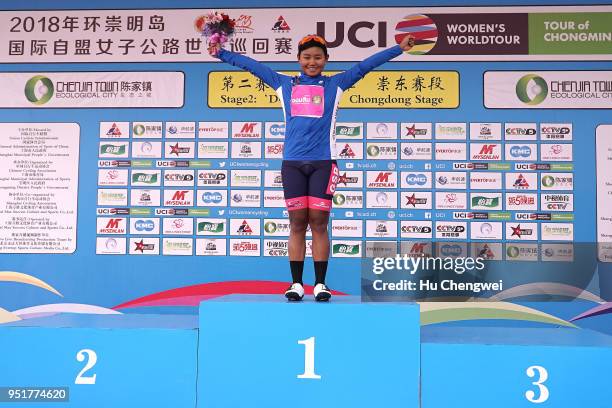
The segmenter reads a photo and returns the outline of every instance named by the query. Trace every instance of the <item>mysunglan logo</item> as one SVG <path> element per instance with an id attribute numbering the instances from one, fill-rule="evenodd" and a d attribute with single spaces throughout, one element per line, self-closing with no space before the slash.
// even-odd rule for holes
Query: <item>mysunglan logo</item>
<path id="1" fill-rule="evenodd" d="M 528 74 L 519 79 L 516 85 L 516 94 L 520 101 L 528 105 L 537 105 L 544 101 L 548 94 L 548 86 L 545 80 L 540 76 L 533 74 Z"/>
<path id="2" fill-rule="evenodd" d="M 54 91 L 54 86 L 52 81 L 48 78 L 44 76 L 40 75 L 36 75 L 29 79 L 26 83 L 24 91 L 26 97 L 29 101 L 35 105 L 42 105 L 48 102 L 53 97 Z"/>

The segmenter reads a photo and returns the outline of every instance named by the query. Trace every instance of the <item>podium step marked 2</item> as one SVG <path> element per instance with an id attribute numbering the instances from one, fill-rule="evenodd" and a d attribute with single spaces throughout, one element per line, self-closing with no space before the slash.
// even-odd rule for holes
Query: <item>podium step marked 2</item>
<path id="1" fill-rule="evenodd" d="M 68 402 L 53 402 L 53 407 L 155 407 L 192 408 L 196 406 L 197 351 L 198 345 L 197 316 L 189 315 L 90 315 L 66 314 L 42 318 L 23 320 L 0 326 L 0 387 L 14 388 L 9 399 L 9 391 L 5 389 L 0 398 L 0 402 L 13 402 L 20 400 L 17 406 L 25 407 L 49 406 L 50 401 L 61 399 L 62 392 L 45 393 L 45 398 L 34 392 L 28 391 L 28 387 L 66 387 Z"/>

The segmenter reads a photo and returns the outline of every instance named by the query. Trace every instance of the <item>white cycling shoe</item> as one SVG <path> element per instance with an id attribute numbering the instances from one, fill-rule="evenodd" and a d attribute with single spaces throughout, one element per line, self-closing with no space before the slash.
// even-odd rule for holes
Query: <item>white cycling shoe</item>
<path id="1" fill-rule="evenodd" d="M 290 301 L 300 301 L 303 299 L 304 295 L 304 290 L 303 286 L 299 283 L 293 283 L 285 292 L 285 297 Z"/>
<path id="2" fill-rule="evenodd" d="M 331 293 L 330 289 L 324 284 L 320 283 L 316 285 L 315 286 L 313 292 L 314 293 L 314 297 L 316 301 L 329 301 L 331 297 Z"/>

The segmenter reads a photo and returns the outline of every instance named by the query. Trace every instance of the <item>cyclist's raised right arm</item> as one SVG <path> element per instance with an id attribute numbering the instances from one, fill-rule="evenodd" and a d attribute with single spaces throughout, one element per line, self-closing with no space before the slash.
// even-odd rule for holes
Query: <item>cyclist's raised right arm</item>
<path id="1" fill-rule="evenodd" d="M 229 51 L 224 49 L 220 49 L 216 56 L 222 61 L 243 69 L 251 73 L 260 79 L 274 90 L 278 89 L 281 85 L 281 75 L 271 69 L 267 66 L 249 57 Z"/>

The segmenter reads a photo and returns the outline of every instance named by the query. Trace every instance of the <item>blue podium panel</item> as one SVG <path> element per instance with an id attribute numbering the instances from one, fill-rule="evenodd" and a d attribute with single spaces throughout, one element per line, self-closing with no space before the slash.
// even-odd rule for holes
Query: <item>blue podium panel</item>
<path id="1" fill-rule="evenodd" d="M 329 407 L 418 407 L 419 362 L 419 310 L 416 304 L 361 304 L 358 299 L 336 297 L 329 303 L 316 303 L 310 299 L 300 303 L 289 303 L 279 296 L 231 296 L 226 299 L 203 302 L 200 306 L 200 339 L 198 381 L 198 408 L 259 408 L 324 406 Z"/>
<path id="2" fill-rule="evenodd" d="M 612 337 L 588 330 L 559 328 L 448 327 L 423 327 L 422 338 L 422 408 L 473 407 L 517 408 L 538 406 L 572 408 L 576 407 L 605 408 L 612 406 L 612 388 L 610 384 L 609 373 L 612 362 Z"/>
<path id="3" fill-rule="evenodd" d="M 197 316 L 151 315 L 116 315 L 104 316 L 60 315 L 51 317 L 27 320 L 0 326 L 0 348 L 2 355 L 0 362 L 0 387 L 10 387 L 0 392 L 0 402 L 27 401 L 17 406 L 49 406 L 48 402 L 59 399 L 60 393 L 53 393 L 41 399 L 40 394 L 28 390 L 61 386 L 68 393 L 67 401 L 51 404 L 57 407 L 177 407 L 194 408 L 196 403 L 197 345 Z M 38 400 L 33 399 L 38 394 Z"/>

